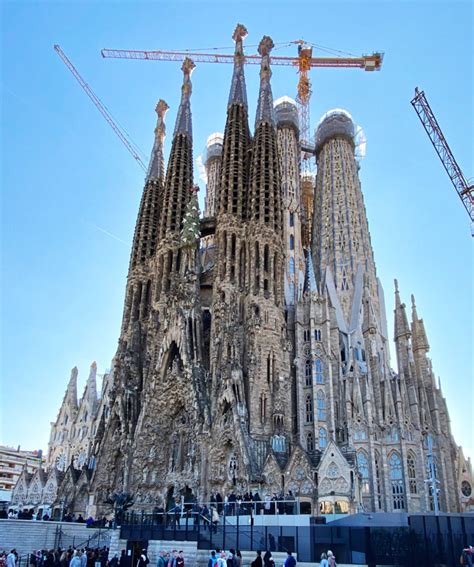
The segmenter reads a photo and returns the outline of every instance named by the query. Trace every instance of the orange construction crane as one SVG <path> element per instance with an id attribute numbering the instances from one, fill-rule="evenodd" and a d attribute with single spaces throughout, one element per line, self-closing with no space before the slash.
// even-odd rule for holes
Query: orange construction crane
<path id="1" fill-rule="evenodd" d="M 465 208 L 469 215 L 471 222 L 471 233 L 474 237 L 474 185 L 469 184 L 453 155 L 433 112 L 427 100 L 425 93 L 416 87 L 415 90 L 415 96 L 411 102 L 443 165 Z"/>
<path id="2" fill-rule="evenodd" d="M 147 168 L 141 158 L 135 145 L 127 134 L 114 120 L 102 102 L 92 90 L 62 50 L 59 45 L 54 45 L 55 50 L 74 76 L 89 97 L 104 117 L 111 127 L 142 169 L 146 172 Z"/>
<path id="3" fill-rule="evenodd" d="M 311 151 L 310 140 L 309 105 L 311 94 L 311 85 L 308 74 L 309 70 L 314 67 L 331 68 L 358 68 L 368 71 L 380 70 L 383 59 L 383 54 L 378 52 L 360 57 L 313 57 L 312 51 L 313 46 L 301 40 L 290 42 L 298 45 L 298 57 L 276 56 L 271 56 L 271 64 L 297 67 L 299 74 L 299 80 L 297 90 L 297 100 L 300 111 L 300 137 L 303 150 Z M 185 51 L 170 51 L 158 50 L 154 51 L 111 49 L 102 49 L 101 53 L 104 58 L 111 58 L 168 61 L 182 61 L 187 57 L 191 57 L 195 62 L 216 63 L 234 63 L 234 55 Z M 261 60 L 260 55 L 246 55 L 244 61 L 249 64 L 260 64 Z"/>

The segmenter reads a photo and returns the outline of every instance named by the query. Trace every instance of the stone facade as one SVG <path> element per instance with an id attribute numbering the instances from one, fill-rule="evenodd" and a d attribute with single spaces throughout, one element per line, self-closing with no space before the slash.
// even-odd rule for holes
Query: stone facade
<path id="1" fill-rule="evenodd" d="M 128 277 L 122 329 L 107 396 L 107 417 L 84 448 L 89 464 L 86 471 L 77 471 L 82 444 L 71 445 L 65 458 L 69 465 L 57 495 L 74 511 L 111 512 L 103 501 L 113 493 L 131 493 L 137 510 L 150 511 L 183 495 L 208 500 L 212 492 L 259 490 L 262 495 L 292 491 L 315 515 L 361 511 L 426 511 L 434 508 L 427 479 L 434 471 L 439 481 L 440 510 L 457 511 L 468 507 L 473 472 L 452 439 L 446 403 L 432 371 L 424 325 L 413 302 L 411 326 L 397 287 L 395 297 L 395 348 L 399 374 L 391 369 L 383 290 L 377 275 L 355 156 L 354 124 L 348 112 L 338 110 L 325 114 L 316 131 L 317 177 L 301 177 L 298 118 L 295 103 L 286 97 L 272 103 L 270 53 L 274 43 L 266 35 L 258 46 L 261 57 L 260 86 L 254 132 L 250 132 L 243 60 L 244 26 L 235 29 L 235 60 L 223 139 L 207 161 L 209 190 L 206 203 L 206 219 L 200 222 L 193 180 L 191 100 L 191 73 L 195 65 L 188 58 L 183 64 L 182 94 L 166 173 L 163 156 L 165 102 L 160 100 L 154 146 L 137 222 Z M 86 414 L 100 416 L 91 404 L 88 410 L 75 409 L 70 415 L 75 422 Z M 57 466 L 59 448 L 51 446 L 50 464 Z M 53 435 L 67 428 L 64 411 Z"/>
<path id="2" fill-rule="evenodd" d="M 94 361 L 90 368 L 89 376 L 82 397 L 77 399 L 77 383 L 78 371 L 76 367 L 72 369 L 70 379 L 56 421 L 52 422 L 46 464 L 31 474 L 25 466 L 12 494 L 11 508 L 21 510 L 33 510 L 41 515 L 47 514 L 59 518 L 62 509 L 66 509 L 69 503 L 77 501 L 77 511 L 73 505 L 69 511 L 84 514 L 88 501 L 88 492 L 83 494 L 83 503 L 76 498 L 79 487 L 89 482 L 95 463 L 96 444 L 108 420 L 109 412 L 109 389 L 113 380 L 111 374 L 105 373 L 102 378 L 102 387 L 99 393 L 97 389 L 97 367 Z M 58 496 L 58 487 L 62 485 L 63 489 L 68 484 L 73 487 L 67 494 Z"/>

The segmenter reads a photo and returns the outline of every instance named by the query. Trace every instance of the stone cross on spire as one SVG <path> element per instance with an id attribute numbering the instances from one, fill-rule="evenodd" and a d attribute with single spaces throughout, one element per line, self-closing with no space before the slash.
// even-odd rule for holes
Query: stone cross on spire
<path id="1" fill-rule="evenodd" d="M 168 104 L 164 100 L 160 99 L 157 104 L 155 110 L 158 116 L 155 131 L 155 140 L 150 159 L 146 180 L 157 179 L 164 178 L 164 169 L 163 146 L 166 133 L 165 118 L 167 112 L 169 108 Z"/>
<path id="2" fill-rule="evenodd" d="M 190 98 L 192 91 L 191 74 L 195 67 L 195 63 L 190 58 L 186 57 L 182 64 L 183 78 L 181 101 L 178 111 L 174 133 L 174 137 L 179 134 L 184 134 L 192 138 L 192 126 L 190 102 Z"/>
<path id="3" fill-rule="evenodd" d="M 239 103 L 248 108 L 244 71 L 243 67 L 244 65 L 243 40 L 248 34 L 246 27 L 241 24 L 237 24 L 234 32 L 232 38 L 235 42 L 234 67 L 228 103 L 229 106 L 234 103 Z"/>
<path id="4" fill-rule="evenodd" d="M 270 53 L 274 46 L 272 39 L 268 36 L 264 36 L 261 41 L 258 48 L 258 52 L 262 56 L 260 74 L 260 88 L 257 111 L 256 115 L 255 128 L 257 128 L 258 123 L 264 121 L 274 124 L 274 120 L 273 99 L 270 81 L 271 75 L 272 75 L 270 67 Z"/>

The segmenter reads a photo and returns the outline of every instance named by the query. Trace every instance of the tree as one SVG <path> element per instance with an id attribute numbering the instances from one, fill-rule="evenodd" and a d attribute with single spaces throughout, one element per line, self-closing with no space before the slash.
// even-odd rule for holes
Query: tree
<path id="1" fill-rule="evenodd" d="M 197 195 L 197 191 L 193 190 L 191 197 L 187 205 L 183 221 L 183 227 L 181 233 L 181 245 L 188 247 L 195 247 L 200 237 L 200 215 Z"/>

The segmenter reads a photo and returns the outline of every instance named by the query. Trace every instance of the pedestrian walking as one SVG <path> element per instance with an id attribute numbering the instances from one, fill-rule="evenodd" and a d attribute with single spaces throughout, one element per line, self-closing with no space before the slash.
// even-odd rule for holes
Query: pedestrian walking
<path id="1" fill-rule="evenodd" d="M 332 551 L 330 550 L 328 550 L 327 554 L 328 562 L 328 566 L 331 567 L 336 567 L 337 565 L 336 559 Z"/>
<path id="2" fill-rule="evenodd" d="M 324 553 L 321 554 L 319 567 L 328 567 L 328 561 L 326 553 L 322 552 Z"/>

